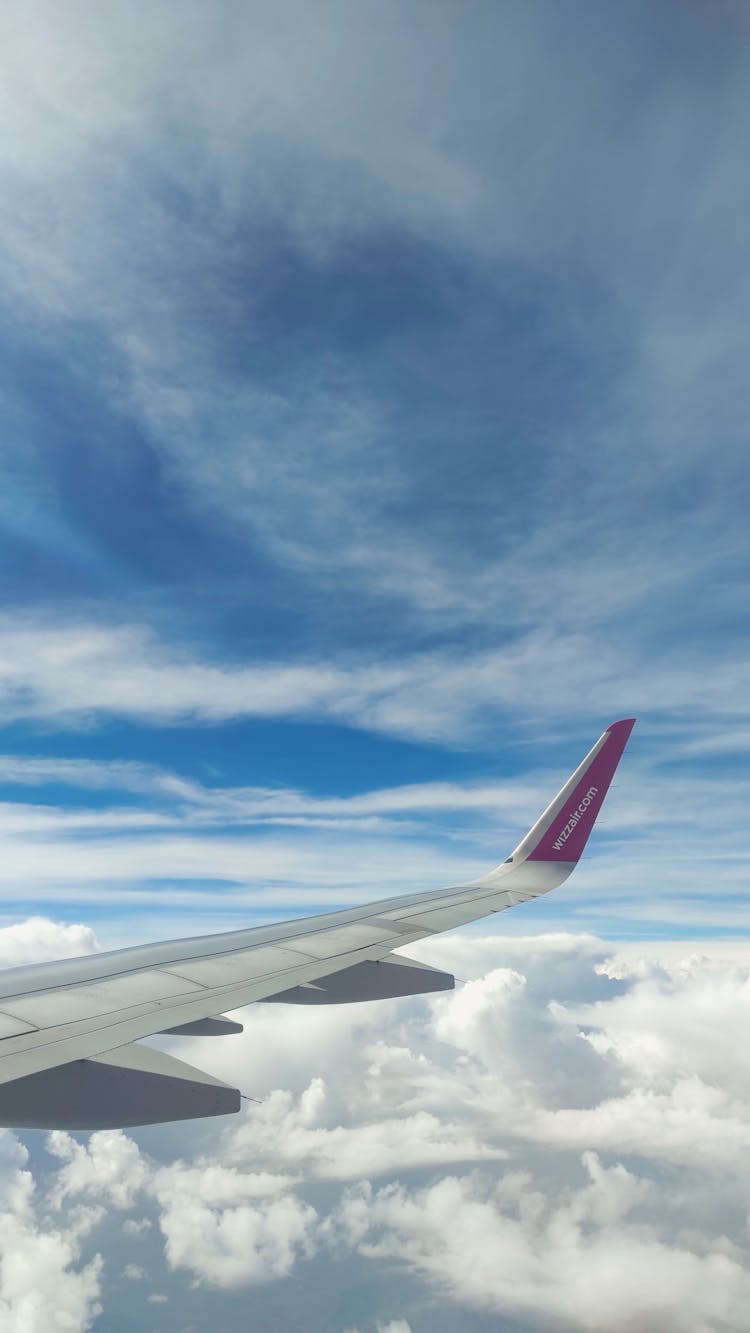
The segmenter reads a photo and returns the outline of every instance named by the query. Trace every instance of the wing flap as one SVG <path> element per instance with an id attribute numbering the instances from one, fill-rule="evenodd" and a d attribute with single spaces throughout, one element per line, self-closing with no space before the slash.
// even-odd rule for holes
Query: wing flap
<path id="1" fill-rule="evenodd" d="M 50 1068 L 5 1084 L 0 1090 L 0 1125 L 18 1128 L 90 1130 L 121 1127 L 228 1114 L 239 1111 L 241 1099 L 238 1090 L 170 1055 L 146 1046 L 127 1046 L 102 1057 L 78 1060 Z"/>
<path id="2" fill-rule="evenodd" d="M 389 955 L 378 961 L 364 960 L 313 983 L 298 986 L 268 997 L 266 1002 L 309 1005 L 352 1003 L 443 991 L 455 988 L 455 979 L 452 975 L 411 959 L 397 955 Z"/>

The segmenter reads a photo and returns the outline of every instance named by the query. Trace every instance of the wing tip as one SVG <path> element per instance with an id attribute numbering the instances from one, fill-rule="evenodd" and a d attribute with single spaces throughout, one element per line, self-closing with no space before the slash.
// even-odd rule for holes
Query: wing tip
<path id="1" fill-rule="evenodd" d="M 527 860 L 576 863 L 581 857 L 636 721 L 633 717 L 616 720 L 608 726 L 590 753 L 568 781 L 513 855 L 523 851 Z"/>
<path id="2" fill-rule="evenodd" d="M 632 730 L 637 721 L 637 717 L 630 717 L 611 722 L 606 729 L 609 734 L 616 730 L 627 731 L 628 735 Z"/>

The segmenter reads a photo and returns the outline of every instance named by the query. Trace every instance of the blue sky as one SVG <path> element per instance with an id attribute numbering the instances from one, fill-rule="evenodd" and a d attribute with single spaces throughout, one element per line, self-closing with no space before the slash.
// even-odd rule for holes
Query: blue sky
<path id="1" fill-rule="evenodd" d="M 198 0 L 31 0 L 0 9 L 0 957 L 2 966 L 319 911 L 470 878 L 504 858 L 610 720 L 635 714 L 639 722 L 583 863 L 561 891 L 414 951 L 460 978 L 451 994 L 299 1013 L 260 1004 L 244 1015 L 245 1033 L 222 1041 L 173 1038 L 180 1054 L 250 1094 L 237 1118 L 88 1136 L 0 1133 L 0 1324 L 33 1333 L 67 1330 L 234 1328 L 248 1318 L 282 1333 L 531 1333 L 652 1327 L 682 1333 L 746 1328 L 750 1287 L 747 1227 L 750 1066 L 737 1036 L 750 1022 L 747 882 L 750 720 L 750 376 L 750 21 L 743 0 L 656 0 L 543 2 Z"/>
<path id="2" fill-rule="evenodd" d="M 747 21 L 739 5 L 690 3 L 530 5 L 214 6 L 130 3 L 92 16 L 87 6 L 29 5 L 2 18 L 6 66 L 1 231 L 0 701 L 3 809 L 2 916 L 6 925 L 34 912 L 92 925 L 106 944 L 240 924 L 455 880 L 502 858 L 609 720 L 632 713 L 640 720 L 590 858 L 566 891 L 501 923 L 519 933 L 571 925 L 612 937 L 711 935 L 747 930 L 748 556 L 747 326 L 750 313 Z"/>

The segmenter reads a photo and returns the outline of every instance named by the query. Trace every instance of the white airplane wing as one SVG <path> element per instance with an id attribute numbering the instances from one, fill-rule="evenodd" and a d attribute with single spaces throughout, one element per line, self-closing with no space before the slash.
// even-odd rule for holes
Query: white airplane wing
<path id="1" fill-rule="evenodd" d="M 253 1002 L 338 1003 L 398 996 L 452 988 L 454 978 L 392 952 L 412 942 L 530 900 L 560 885 L 574 869 L 591 831 L 635 720 L 616 721 L 606 730 L 508 860 L 472 883 L 435 891 L 391 898 L 360 907 L 258 928 L 123 949 L 102 954 L 10 969 L 0 973 L 0 1125 L 21 1128 L 103 1128 L 224 1114 L 240 1109 L 240 1092 L 185 1064 L 138 1041 L 165 1031 L 209 1035 L 241 1030 L 240 1025 L 216 1016 Z"/>

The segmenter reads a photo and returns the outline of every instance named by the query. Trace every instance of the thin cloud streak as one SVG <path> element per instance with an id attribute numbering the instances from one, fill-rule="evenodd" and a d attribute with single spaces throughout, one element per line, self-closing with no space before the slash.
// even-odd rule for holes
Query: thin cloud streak
<path id="1" fill-rule="evenodd" d="M 139 625 L 20 623 L 6 619 L 0 627 L 0 712 L 7 723 L 36 719 L 83 726 L 114 715 L 169 727 L 194 719 L 208 723 L 252 717 L 320 718 L 347 722 L 367 730 L 428 740 L 472 741 L 491 718 L 521 723 L 559 716 L 558 698 L 549 691 L 549 663 L 554 660 L 557 689 L 566 691 L 568 717 L 610 719 L 611 712 L 641 711 L 645 700 L 654 719 L 696 712 L 725 724 L 728 717 L 745 718 L 750 705 L 745 683 L 750 666 L 744 653 L 715 665 L 710 676 L 700 670 L 700 659 L 687 660 L 684 648 L 656 667 L 635 651 L 626 658 L 579 634 L 558 638 L 539 630 L 493 651 L 460 655 L 448 649 L 388 660 L 344 664 L 341 659 L 292 665 L 265 661 L 241 666 L 205 661 L 158 638 Z"/>
<path id="2" fill-rule="evenodd" d="M 26 304 L 95 323 L 121 362 L 105 387 L 147 433 L 163 464 L 194 506 L 311 584 L 401 600 L 424 627 L 550 624 L 612 630 L 624 647 L 635 607 L 650 635 L 675 592 L 686 600 L 700 578 L 725 581 L 747 547 L 743 529 L 725 523 L 726 492 L 743 490 L 742 445 L 731 422 L 744 419 L 745 377 L 732 354 L 747 319 L 746 239 L 740 227 L 715 235 L 715 220 L 745 217 L 748 183 L 743 161 L 743 57 L 723 26 L 696 93 L 693 57 L 698 28 L 683 23 L 671 77 L 652 78 L 633 115 L 632 79 L 642 79 L 649 27 L 616 19 L 618 37 L 605 61 L 591 58 L 601 33 L 596 10 L 569 30 L 535 9 L 519 24 L 487 10 L 456 39 L 449 9 L 428 27 L 399 13 L 393 32 L 366 8 L 355 18 L 334 7 L 311 28 L 302 5 L 282 33 L 260 7 L 231 12 L 231 50 L 218 20 L 192 7 L 178 37 L 163 5 L 138 18 L 104 14 L 93 27 L 77 5 L 64 16 L 30 14 L 8 26 L 6 50 L 15 68 L 32 67 L 25 94 L 12 100 L 8 122 L 15 175 L 8 188 L 23 221 L 7 225 L 12 274 L 24 273 Z M 511 491 L 512 504 L 495 512 L 495 484 L 480 522 L 495 538 L 470 555 L 477 514 L 475 487 L 467 497 L 474 517 L 448 541 L 441 503 L 423 506 L 420 524 L 392 521 L 419 496 L 423 464 L 391 438 L 402 433 L 388 392 L 367 391 L 342 355 L 285 365 L 284 388 L 241 383 L 185 307 L 181 267 L 200 275 L 217 325 L 236 337 L 236 302 L 254 330 L 258 282 L 252 258 L 278 209 L 288 218 L 292 245 L 318 273 L 340 250 L 374 233 L 440 236 L 441 257 L 479 265 L 501 291 L 511 269 L 551 289 L 563 346 L 577 345 L 589 318 L 582 295 L 609 309 L 606 326 L 631 332 L 627 348 L 616 341 L 613 377 L 596 384 L 602 419 L 557 421 L 549 456 Z M 98 181 L 103 170 L 126 196 L 142 154 L 158 182 L 183 191 L 191 206 L 176 219 L 157 189 L 139 201 L 139 245 L 124 244 Z M 727 484 L 675 516 L 681 540 L 652 521 L 654 498 L 692 490 L 692 458 L 706 449 L 705 425 L 721 409 L 722 431 L 711 431 L 713 459 Z M 50 172 L 54 172 L 58 225 L 53 242 L 31 225 Z M 193 133 L 187 157 L 166 109 L 172 104 Z M 377 485 L 366 463 L 375 444 L 382 463 Z M 290 161 L 297 186 L 293 201 L 282 181 Z M 237 280 L 228 293 L 218 279 L 227 264 Z M 287 31 L 309 38 L 303 58 Z M 649 199 L 642 215 L 627 207 L 634 196 Z M 582 277 L 580 293 L 563 279 L 571 269 Z M 256 298 L 242 305 L 244 284 Z M 90 212 L 100 225 L 80 226 Z"/>
<path id="3" fill-rule="evenodd" d="M 0 880 L 14 902 L 96 904 L 102 921 L 122 936 L 119 914 L 128 906 L 146 907 L 155 934 L 158 921 L 173 935 L 231 919 L 231 924 L 350 905 L 398 893 L 468 881 L 504 858 L 543 808 L 568 771 L 531 770 L 497 783 L 427 782 L 337 796 L 284 788 L 208 786 L 173 770 L 112 759 L 82 762 L 59 757 L 0 755 L 7 792 L 41 782 L 58 796 L 61 785 L 72 790 L 67 804 L 7 800 L 0 808 Z M 572 920 L 618 934 L 658 930 L 742 927 L 746 852 L 744 816 L 749 796 L 746 780 L 674 768 L 670 751 L 659 746 L 650 758 L 632 754 L 603 812 L 589 851 L 565 892 L 503 918 L 501 929 L 514 932 Z M 90 791 L 128 793 L 132 804 L 89 806 Z M 144 923 L 132 927 L 141 938 Z"/>

